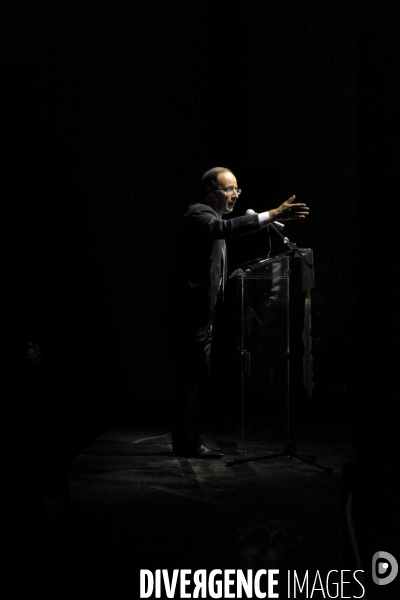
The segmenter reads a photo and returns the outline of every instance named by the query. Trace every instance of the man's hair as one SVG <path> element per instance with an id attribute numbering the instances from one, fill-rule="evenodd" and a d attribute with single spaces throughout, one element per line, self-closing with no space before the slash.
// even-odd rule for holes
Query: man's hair
<path id="1" fill-rule="evenodd" d="M 215 167 L 210 169 L 204 173 L 201 180 L 202 193 L 204 197 L 206 194 L 206 188 L 209 187 L 218 188 L 218 175 L 223 172 L 228 172 L 233 173 L 229 168 L 221 167 Z"/>

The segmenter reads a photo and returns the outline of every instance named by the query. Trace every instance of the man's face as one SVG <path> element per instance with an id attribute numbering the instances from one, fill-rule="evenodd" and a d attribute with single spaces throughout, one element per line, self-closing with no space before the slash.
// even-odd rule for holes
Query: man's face
<path id="1" fill-rule="evenodd" d="M 237 187 L 237 181 L 234 175 L 230 172 L 226 171 L 218 174 L 218 189 L 212 188 L 207 188 L 208 203 L 219 215 L 228 214 L 232 212 L 238 198 Z"/>

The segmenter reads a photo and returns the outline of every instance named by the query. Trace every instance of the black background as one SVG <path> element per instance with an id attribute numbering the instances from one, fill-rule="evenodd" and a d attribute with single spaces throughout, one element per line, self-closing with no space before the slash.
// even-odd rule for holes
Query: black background
<path id="1" fill-rule="evenodd" d="M 171 266 L 171 238 L 184 207 L 197 200 L 200 175 L 213 165 L 231 167 L 243 191 L 234 214 L 275 208 L 292 194 L 310 206 L 310 216 L 303 222 L 286 224 L 285 233 L 300 246 L 314 250 L 315 278 L 313 326 L 318 325 L 322 351 L 314 344 L 315 394 L 309 411 L 345 416 L 351 421 L 355 464 L 343 486 L 353 490 L 368 558 L 377 550 L 393 550 L 398 519 L 397 484 L 398 460 L 398 339 L 397 250 L 399 68 L 397 46 L 399 9 L 388 2 L 304 1 L 189 2 L 100 0 L 96 2 L 8 2 L 2 22 L 1 227 L 2 281 L 6 293 L 38 315 L 38 320 L 15 319 L 15 311 L 3 311 L 2 348 L 6 353 L 16 338 L 39 343 L 44 358 L 38 379 L 16 387 L 12 374 L 3 378 L 2 456 L 18 477 L 23 461 L 37 457 L 37 448 L 44 445 L 54 475 L 65 446 L 76 453 L 89 441 L 121 419 L 131 431 L 147 424 L 168 431 L 168 398 L 171 392 L 167 346 L 161 331 L 164 302 L 162 279 Z M 238 240 L 229 249 L 229 271 L 233 271 L 241 261 L 286 250 L 277 236 L 264 231 Z M 218 346 L 217 366 L 224 371 L 217 384 L 226 388 L 219 398 L 218 418 L 228 413 L 235 351 L 233 334 Z M 234 292 L 230 281 L 228 317 L 234 315 Z"/>
<path id="2" fill-rule="evenodd" d="M 364 367 L 360 355 L 374 347 L 375 326 L 364 321 L 379 266 L 376 253 L 383 251 L 372 221 L 392 199 L 391 179 L 395 162 L 387 161 L 382 132 L 395 138 L 389 115 L 395 104 L 393 97 L 394 65 L 386 60 L 386 51 L 394 36 L 395 22 L 389 9 L 377 10 L 374 4 L 338 1 L 205 2 L 137 1 L 103 1 L 95 2 L 10 2 L 5 21 L 2 132 L 3 158 L 3 280 L 9 292 L 42 317 L 43 327 L 38 337 L 48 371 L 54 375 L 53 397 L 75 412 L 104 413 L 111 421 L 116 411 L 130 407 L 137 422 L 148 413 L 160 415 L 169 390 L 167 348 L 159 331 L 163 301 L 161 278 L 171 265 L 171 236 L 183 208 L 196 200 L 201 173 L 216 164 L 232 168 L 244 190 L 234 214 L 243 214 L 248 207 L 260 211 L 276 207 L 292 194 L 310 206 L 310 217 L 304 222 L 287 224 L 286 233 L 299 246 L 314 249 L 316 292 L 323 344 L 337 366 L 331 385 L 340 384 L 347 373 Z M 230 271 L 241 262 L 269 252 L 268 237 L 262 232 L 238 241 L 230 250 Z M 286 250 L 281 241 L 272 235 L 272 255 Z"/>

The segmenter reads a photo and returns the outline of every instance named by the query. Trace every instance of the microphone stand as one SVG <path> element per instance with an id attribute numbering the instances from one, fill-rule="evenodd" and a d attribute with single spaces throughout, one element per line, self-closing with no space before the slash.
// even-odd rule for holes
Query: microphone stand
<path id="1" fill-rule="evenodd" d="M 327 474 L 332 474 L 333 470 L 332 467 L 324 467 L 316 463 L 314 459 L 315 457 L 298 453 L 295 442 L 291 439 L 290 428 L 290 416 L 289 403 L 290 395 L 288 389 L 287 408 L 287 429 L 286 442 L 283 451 L 279 453 L 274 453 L 256 457 L 252 457 L 243 459 L 231 460 L 226 460 L 226 466 L 232 466 L 243 463 L 280 457 L 293 457 L 312 465 L 322 470 Z M 295 243 L 291 242 L 287 237 L 282 234 L 278 228 L 272 222 L 267 226 L 273 228 L 283 240 L 292 254 L 297 254 L 309 268 L 313 268 L 313 264 L 310 263 L 300 251 L 297 247 Z M 288 372 L 288 382 L 290 378 L 290 376 Z"/>
<path id="2" fill-rule="evenodd" d="M 290 241 L 287 237 L 283 235 L 279 229 L 273 224 L 275 223 L 270 223 L 267 227 L 272 227 L 277 234 L 281 237 L 283 241 L 288 247 L 290 251 L 290 252 L 298 254 L 300 257 L 305 263 L 309 268 L 312 268 L 313 266 L 298 249 L 295 243 L 291 242 Z"/>

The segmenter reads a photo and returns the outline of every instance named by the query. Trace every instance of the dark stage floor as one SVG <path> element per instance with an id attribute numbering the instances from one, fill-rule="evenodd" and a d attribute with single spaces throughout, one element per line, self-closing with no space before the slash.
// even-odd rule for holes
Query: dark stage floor
<path id="1" fill-rule="evenodd" d="M 245 452 L 239 454 L 240 438 L 230 432 L 208 432 L 207 442 L 224 450 L 224 459 L 208 460 L 177 458 L 172 453 L 170 435 L 159 427 L 133 425 L 127 417 L 124 424 L 115 424 L 90 443 L 73 460 L 69 474 L 70 515 L 69 522 L 65 497 L 45 497 L 44 516 L 30 498 L 29 489 L 8 514 L 3 511 L 2 518 L 9 535 L 3 538 L 8 546 L 3 561 L 2 600 L 18 598 L 89 599 L 139 598 L 139 569 L 208 569 L 278 569 L 286 575 L 288 569 L 313 572 L 357 568 L 349 543 L 344 514 L 345 473 L 352 462 L 352 446 L 348 428 L 340 420 L 317 430 L 300 432 L 296 444 L 298 452 L 314 456 L 319 466 L 333 468 L 330 474 L 295 457 L 278 457 L 241 463 L 227 466 L 227 460 L 265 456 L 284 450 L 285 438 L 269 432 L 268 439 L 247 434 L 244 439 Z M 280 588 L 280 599 L 287 595 Z"/>

